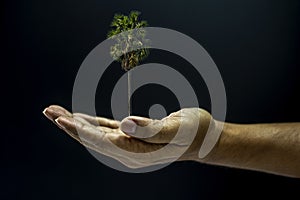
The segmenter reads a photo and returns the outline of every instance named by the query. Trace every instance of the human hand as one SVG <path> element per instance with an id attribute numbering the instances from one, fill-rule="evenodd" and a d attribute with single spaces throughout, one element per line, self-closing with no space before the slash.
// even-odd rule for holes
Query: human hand
<path id="1" fill-rule="evenodd" d="M 199 161 L 198 153 L 209 126 L 214 121 L 209 113 L 203 109 L 195 108 L 186 108 L 173 113 L 166 117 L 160 120 L 156 120 L 142 117 L 130 116 L 121 121 L 113 120 L 101 117 L 95 117 L 80 113 L 76 113 L 72 114 L 60 106 L 52 105 L 44 110 L 45 116 L 53 122 L 60 128 L 73 138 L 86 147 L 100 153 L 111 157 L 119 161 L 129 168 L 137 168 L 166 163 L 176 160 L 190 160 Z M 169 147 L 163 152 L 158 151 L 166 146 Z M 142 153 L 147 154 L 147 157 L 138 157 Z M 117 149 L 125 150 L 120 154 Z M 112 148 L 112 143 L 119 148 Z M 158 154 L 153 153 L 158 152 Z"/>

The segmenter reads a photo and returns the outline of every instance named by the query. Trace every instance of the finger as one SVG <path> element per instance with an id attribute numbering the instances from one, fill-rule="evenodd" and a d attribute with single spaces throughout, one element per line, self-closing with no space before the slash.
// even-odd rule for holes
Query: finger
<path id="1" fill-rule="evenodd" d="M 80 137 L 81 143 L 87 147 L 97 151 L 97 152 L 106 154 L 110 151 L 110 156 L 116 157 L 115 152 L 111 151 L 110 147 L 111 143 L 109 141 L 116 145 L 120 148 L 127 151 L 137 153 L 142 153 L 155 151 L 164 146 L 164 144 L 159 145 L 147 143 L 137 139 L 129 137 L 119 130 L 118 134 L 113 128 L 110 132 L 101 131 L 92 126 L 87 126 L 86 124 L 82 123 L 76 119 L 68 117 L 63 116 L 56 119 L 56 120 L 59 125 L 63 127 L 63 128 L 68 134 L 71 133 L 71 136 L 75 135 Z"/>
<path id="2" fill-rule="evenodd" d="M 130 116 L 122 120 L 120 127 L 123 132 L 129 135 L 140 139 L 147 142 L 160 144 L 167 143 L 168 143 L 173 139 L 176 134 L 180 124 L 180 122 L 179 118 L 173 117 L 168 117 L 161 120 L 155 120 L 147 118 L 134 116 Z"/>
<path id="3" fill-rule="evenodd" d="M 71 113 L 62 107 L 60 106 L 54 105 L 49 106 L 48 108 L 44 109 L 43 114 L 49 119 L 54 122 L 54 120 L 60 116 L 66 116 L 71 117 L 72 115 Z"/>
<path id="4" fill-rule="evenodd" d="M 91 145 L 98 142 L 99 142 L 101 138 L 96 138 L 98 137 L 96 136 L 101 137 L 101 133 L 104 132 L 102 129 L 102 132 L 96 128 L 96 127 L 90 124 L 83 119 L 80 119 L 78 116 L 76 119 L 71 117 L 61 116 L 55 120 L 55 124 L 73 138 L 83 145 L 93 150 L 95 150 L 95 145 Z M 109 132 L 108 130 L 105 131 Z"/>
<path id="5" fill-rule="evenodd" d="M 55 119 L 55 123 L 59 128 L 63 130 L 70 136 L 77 141 L 82 144 L 82 142 L 79 136 L 78 135 L 76 130 L 71 128 L 65 128 L 69 126 L 62 125 L 64 124 L 61 122 L 61 118 L 63 117 L 57 117 L 59 118 Z"/>
<path id="6" fill-rule="evenodd" d="M 96 117 L 88 115 L 81 113 L 74 113 L 73 115 L 77 117 L 80 117 L 84 119 L 90 123 L 96 126 L 102 126 L 112 128 L 119 128 L 120 122 L 116 120 L 113 120 L 102 117 Z"/>
<path id="7" fill-rule="evenodd" d="M 78 120 L 70 117 L 62 116 L 55 120 L 60 126 L 76 135 L 77 135 L 83 140 L 94 143 L 94 141 L 101 140 L 101 139 L 104 135 L 104 133 L 100 131 L 93 126 L 90 126 L 81 122 Z"/>
<path id="8" fill-rule="evenodd" d="M 95 125 L 91 123 L 85 119 L 79 116 L 81 115 L 85 115 L 83 114 L 78 115 L 73 114 L 73 118 L 84 124 L 86 124 L 86 125 L 94 127 L 94 128 L 106 133 L 114 133 L 119 129 L 107 127 L 105 126 L 101 126 Z"/>

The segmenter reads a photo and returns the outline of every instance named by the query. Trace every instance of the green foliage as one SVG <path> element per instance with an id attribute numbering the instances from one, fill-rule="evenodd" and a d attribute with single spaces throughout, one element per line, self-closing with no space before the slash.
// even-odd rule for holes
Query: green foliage
<path id="1" fill-rule="evenodd" d="M 144 21 L 139 21 L 140 12 L 136 11 L 131 11 L 128 16 L 121 14 L 115 14 L 111 26 L 113 29 L 109 31 L 107 35 L 108 37 L 116 40 L 116 42 L 111 48 L 110 55 L 116 60 L 120 62 L 123 69 L 127 71 L 135 67 L 144 59 L 149 55 L 149 49 L 144 46 L 149 44 L 149 40 L 146 37 L 146 31 L 142 28 L 147 26 L 147 22 L 143 20 Z M 128 34 L 117 35 L 124 31 L 128 31 Z"/>

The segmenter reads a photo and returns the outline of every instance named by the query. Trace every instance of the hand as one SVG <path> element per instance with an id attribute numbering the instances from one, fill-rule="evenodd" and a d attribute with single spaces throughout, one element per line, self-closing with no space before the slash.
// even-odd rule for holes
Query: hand
<path id="1" fill-rule="evenodd" d="M 214 121 L 209 113 L 203 109 L 195 108 L 186 108 L 173 113 L 166 117 L 160 120 L 155 120 L 147 118 L 134 116 L 130 116 L 120 121 L 99 117 L 95 117 L 80 113 L 76 113 L 72 114 L 60 106 L 52 105 L 44 110 L 44 114 L 61 129 L 84 146 L 97 152 L 111 157 L 119 161 L 128 167 L 133 168 L 138 168 L 158 164 L 163 164 L 172 161 L 178 155 L 182 156 L 177 160 L 195 160 L 199 162 L 198 153 L 211 121 Z M 166 146 L 169 143 L 167 151 L 160 152 L 159 150 Z M 147 157 L 139 158 L 140 153 L 148 153 Z M 119 148 L 125 151 L 120 152 L 116 152 Z M 112 149 L 115 144 L 118 148 Z M 158 155 L 153 152 L 158 152 Z"/>

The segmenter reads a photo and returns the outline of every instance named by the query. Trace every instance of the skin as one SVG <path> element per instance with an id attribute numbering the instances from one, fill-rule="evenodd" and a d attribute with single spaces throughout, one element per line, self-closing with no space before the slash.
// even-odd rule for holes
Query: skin
<path id="1" fill-rule="evenodd" d="M 73 138 L 86 147 L 103 154 L 111 157 L 119 161 L 130 168 L 137 168 L 169 162 L 174 158 L 173 153 L 185 152 L 176 160 L 188 160 L 203 163 L 223 166 L 261 171 L 274 174 L 300 178 L 300 123 L 245 124 L 224 123 L 224 127 L 217 143 L 210 153 L 205 157 L 201 159 L 198 156 L 199 150 L 206 134 L 210 123 L 212 124 L 212 132 L 221 122 L 213 119 L 211 115 L 205 110 L 197 108 L 186 108 L 172 114 L 160 120 L 155 120 L 141 117 L 133 116 L 128 117 L 120 121 L 113 120 L 101 117 L 95 117 L 79 113 L 71 113 L 60 106 L 52 105 L 44 110 L 45 116 L 60 128 Z M 108 150 L 110 142 L 127 152 L 140 153 L 149 153 L 148 158 L 141 161 L 135 160 L 131 154 L 120 154 Z M 152 153 L 162 148 L 170 142 L 170 154 L 162 154 L 155 157 L 151 157 Z M 187 137 L 189 139 L 191 132 L 191 128 L 197 124 L 196 135 L 191 145 L 188 145 Z M 179 129 L 179 125 L 183 127 L 183 136 L 176 139 L 173 139 Z"/>

